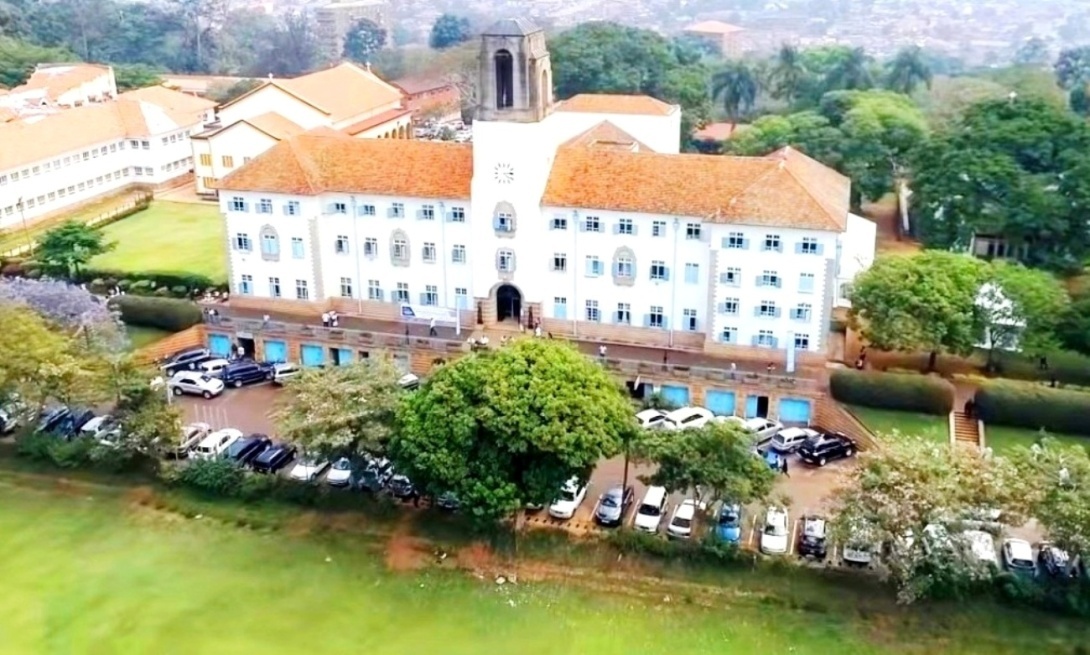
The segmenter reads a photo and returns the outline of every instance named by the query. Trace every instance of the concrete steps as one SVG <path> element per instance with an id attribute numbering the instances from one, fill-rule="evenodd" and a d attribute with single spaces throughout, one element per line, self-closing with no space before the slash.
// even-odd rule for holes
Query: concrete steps
<path id="1" fill-rule="evenodd" d="M 865 426 L 849 411 L 834 400 L 828 398 L 824 398 L 817 401 L 816 409 L 811 424 L 829 432 L 840 432 L 855 440 L 860 450 L 869 450 L 878 448 L 878 443 L 873 433 Z"/>
<path id="2" fill-rule="evenodd" d="M 963 412 L 953 412 L 951 422 L 954 442 L 967 444 L 979 448 L 981 445 L 981 437 L 977 420 L 968 416 Z"/>

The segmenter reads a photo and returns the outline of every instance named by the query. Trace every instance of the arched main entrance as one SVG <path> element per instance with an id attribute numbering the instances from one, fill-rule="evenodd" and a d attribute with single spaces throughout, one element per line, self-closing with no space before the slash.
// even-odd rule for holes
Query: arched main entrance
<path id="1" fill-rule="evenodd" d="M 521 315 L 521 305 L 522 299 L 520 291 L 512 285 L 508 284 L 502 284 L 496 291 L 496 316 L 497 322 L 501 322 L 505 320 L 512 319 L 518 321 Z"/>

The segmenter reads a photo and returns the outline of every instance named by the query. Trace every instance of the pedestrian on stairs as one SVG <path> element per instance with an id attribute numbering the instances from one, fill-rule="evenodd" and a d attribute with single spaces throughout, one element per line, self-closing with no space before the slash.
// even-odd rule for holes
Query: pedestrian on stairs
<path id="1" fill-rule="evenodd" d="M 964 405 L 964 411 L 965 415 L 969 418 L 973 418 L 975 411 L 975 403 L 973 398 L 969 398 Z"/>

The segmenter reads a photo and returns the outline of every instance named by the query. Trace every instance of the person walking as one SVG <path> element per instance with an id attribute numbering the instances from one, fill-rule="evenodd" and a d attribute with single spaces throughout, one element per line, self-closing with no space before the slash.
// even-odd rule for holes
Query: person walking
<path id="1" fill-rule="evenodd" d="M 329 328 L 331 320 L 329 312 L 323 312 L 321 316 L 323 327 Z"/>
<path id="2" fill-rule="evenodd" d="M 437 337 L 436 322 L 436 318 L 432 317 L 429 323 L 429 336 L 433 337 Z"/>
<path id="3" fill-rule="evenodd" d="M 598 351 L 600 359 L 605 359 L 606 357 L 607 350 L 607 346 L 603 345 L 600 345 Z"/>
<path id="4" fill-rule="evenodd" d="M 789 477 L 788 461 L 786 457 L 781 455 L 780 458 L 780 471 L 784 476 Z"/>

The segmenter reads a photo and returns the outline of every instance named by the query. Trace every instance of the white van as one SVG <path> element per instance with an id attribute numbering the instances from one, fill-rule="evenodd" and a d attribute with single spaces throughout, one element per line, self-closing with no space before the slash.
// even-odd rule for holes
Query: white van
<path id="1" fill-rule="evenodd" d="M 634 527 L 638 530 L 654 534 L 658 531 L 662 518 L 666 514 L 667 506 L 667 490 L 660 486 L 652 486 L 647 489 L 646 493 L 635 514 Z"/>
<path id="2" fill-rule="evenodd" d="M 243 434 L 238 429 L 228 428 L 214 432 L 203 439 L 191 453 L 191 457 L 199 459 L 213 459 L 219 457 L 236 441 L 242 438 Z"/>

